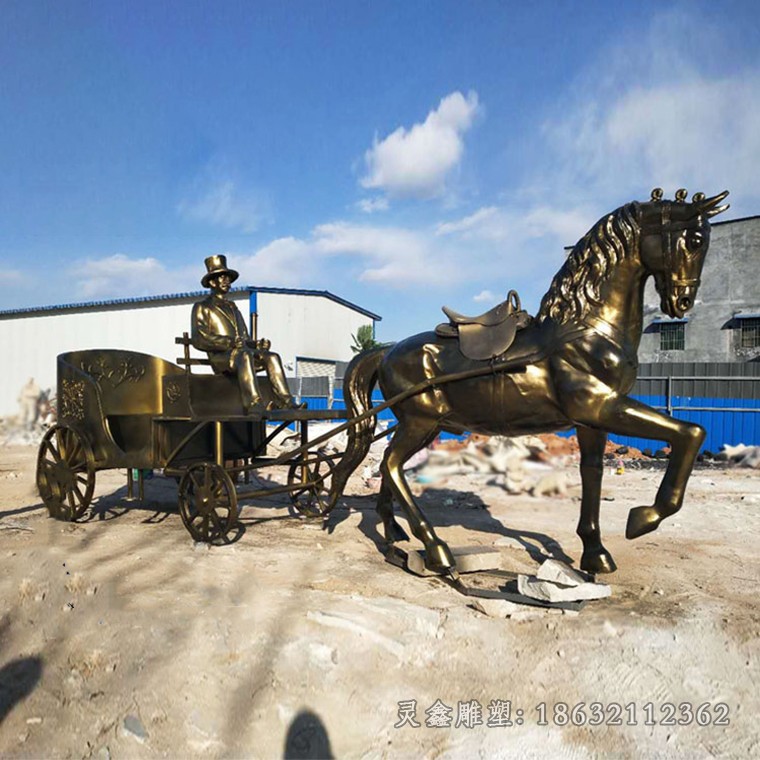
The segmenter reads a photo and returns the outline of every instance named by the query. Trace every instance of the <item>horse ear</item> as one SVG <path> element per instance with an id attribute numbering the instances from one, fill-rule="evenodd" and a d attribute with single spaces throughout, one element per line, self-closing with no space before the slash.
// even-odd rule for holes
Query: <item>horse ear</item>
<path id="1" fill-rule="evenodd" d="M 719 214 L 727 210 L 731 204 L 717 205 L 728 196 L 729 192 L 728 190 L 710 198 L 705 199 L 698 202 L 699 211 L 707 217 L 711 217 Z"/>

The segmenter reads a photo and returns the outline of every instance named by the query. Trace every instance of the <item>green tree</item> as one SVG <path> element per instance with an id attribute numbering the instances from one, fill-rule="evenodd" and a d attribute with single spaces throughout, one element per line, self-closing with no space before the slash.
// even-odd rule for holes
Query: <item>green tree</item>
<path id="1" fill-rule="evenodd" d="M 358 328 L 356 335 L 351 335 L 354 343 L 351 348 L 354 353 L 358 353 L 383 345 L 375 340 L 373 326 L 368 324 L 369 325 L 363 325 Z"/>

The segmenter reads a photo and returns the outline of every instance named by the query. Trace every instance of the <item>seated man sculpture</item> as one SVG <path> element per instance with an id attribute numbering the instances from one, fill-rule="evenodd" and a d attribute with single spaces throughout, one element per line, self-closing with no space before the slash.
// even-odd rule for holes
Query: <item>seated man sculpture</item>
<path id="1" fill-rule="evenodd" d="M 234 303 L 227 298 L 231 285 L 238 277 L 238 272 L 227 267 L 226 256 L 215 255 L 205 259 L 206 272 L 201 281 L 204 287 L 210 288 L 212 294 L 193 306 L 191 342 L 196 349 L 207 352 L 213 372 L 236 375 L 239 384 L 243 405 L 246 413 L 263 404 L 257 385 L 255 374 L 257 370 L 266 370 L 275 398 L 266 407 L 297 408 L 288 388 L 280 356 L 268 350 L 270 342 L 266 340 L 255 342 L 250 338 L 244 317 Z"/>

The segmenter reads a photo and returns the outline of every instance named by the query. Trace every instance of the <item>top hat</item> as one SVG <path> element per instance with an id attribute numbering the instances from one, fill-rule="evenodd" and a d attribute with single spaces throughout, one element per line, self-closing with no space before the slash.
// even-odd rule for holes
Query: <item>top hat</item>
<path id="1" fill-rule="evenodd" d="M 205 265 L 207 269 L 207 273 L 203 277 L 201 282 L 204 287 L 209 287 L 209 283 L 212 278 L 225 274 L 229 276 L 232 283 L 239 277 L 238 272 L 227 267 L 226 255 L 214 255 L 205 259 Z"/>

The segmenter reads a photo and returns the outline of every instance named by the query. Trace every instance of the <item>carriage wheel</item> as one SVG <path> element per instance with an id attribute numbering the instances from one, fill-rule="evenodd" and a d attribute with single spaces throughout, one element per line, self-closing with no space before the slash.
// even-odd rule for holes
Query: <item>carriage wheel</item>
<path id="1" fill-rule="evenodd" d="M 72 521 L 82 517 L 91 502 L 95 484 L 95 462 L 91 447 L 84 437 L 74 429 L 63 425 L 56 425 L 47 431 L 40 445 L 37 463 L 36 482 L 41 497 L 51 516 L 59 520 Z"/>
<path id="2" fill-rule="evenodd" d="M 307 453 L 298 457 L 291 465 L 288 472 L 288 486 L 293 490 L 289 491 L 292 504 L 292 511 L 299 515 L 309 517 L 323 517 L 328 513 L 329 499 L 334 465 L 331 459 L 321 451 L 314 453 Z"/>
<path id="3" fill-rule="evenodd" d="M 179 508 L 183 523 L 195 541 L 219 545 L 231 542 L 230 534 L 237 525 L 238 510 L 237 495 L 234 485 L 224 468 L 214 463 L 194 464 L 186 471 L 179 484 Z"/>

